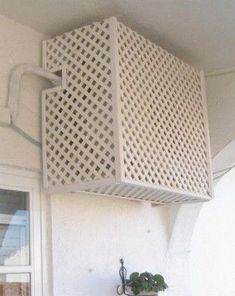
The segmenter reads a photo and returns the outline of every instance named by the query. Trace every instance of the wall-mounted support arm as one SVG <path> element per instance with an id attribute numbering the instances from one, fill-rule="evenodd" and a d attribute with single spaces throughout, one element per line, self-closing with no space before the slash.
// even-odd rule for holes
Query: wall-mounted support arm
<path id="1" fill-rule="evenodd" d="M 167 255 L 169 288 L 169 291 L 165 294 L 169 295 L 180 296 L 191 296 L 190 273 L 189 254 L 190 256 L 192 237 L 199 215 L 204 203 L 196 203 L 194 204 L 190 204 L 182 205 L 178 208 L 177 212 L 170 237 Z"/>

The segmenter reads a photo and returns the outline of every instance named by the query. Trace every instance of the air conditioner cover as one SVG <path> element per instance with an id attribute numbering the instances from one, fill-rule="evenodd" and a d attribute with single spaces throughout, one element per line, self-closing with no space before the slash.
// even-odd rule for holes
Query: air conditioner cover
<path id="1" fill-rule="evenodd" d="M 50 193 L 83 191 L 139 200 L 147 200 L 161 204 L 173 202 L 188 202 L 209 200 L 212 196 L 210 154 L 206 104 L 203 77 L 203 73 L 194 68 L 124 25 L 112 17 L 71 31 L 43 42 L 43 60 L 44 68 L 52 72 L 62 71 L 63 83 L 62 87 L 53 88 L 43 91 L 42 118 L 43 160 L 44 182 L 45 189 Z"/>

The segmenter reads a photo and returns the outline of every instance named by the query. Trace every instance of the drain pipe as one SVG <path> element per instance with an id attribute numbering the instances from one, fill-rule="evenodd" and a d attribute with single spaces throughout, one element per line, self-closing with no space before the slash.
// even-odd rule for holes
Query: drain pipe
<path id="1" fill-rule="evenodd" d="M 21 80 L 23 75 L 30 74 L 36 75 L 46 79 L 50 81 L 53 85 L 57 86 L 61 85 L 62 81 L 61 77 L 58 76 L 50 72 L 46 71 L 42 68 L 38 66 L 29 64 L 19 64 L 14 67 L 11 71 L 9 80 L 8 91 L 8 98 L 7 107 L 0 108 L 0 126 L 9 126 L 19 133 L 25 138 L 35 145 L 40 146 L 41 144 L 25 132 L 19 127 L 15 124 L 18 114 L 18 109 L 20 99 L 19 94 L 20 94 Z"/>

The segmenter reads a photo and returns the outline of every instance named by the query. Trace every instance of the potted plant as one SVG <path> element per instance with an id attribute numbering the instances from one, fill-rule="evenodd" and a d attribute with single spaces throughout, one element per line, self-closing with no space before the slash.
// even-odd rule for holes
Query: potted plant
<path id="1" fill-rule="evenodd" d="M 130 277 L 126 281 L 127 290 L 128 290 L 135 295 L 144 296 L 148 296 L 152 295 L 153 296 L 157 296 L 159 291 L 164 291 L 168 287 L 164 279 L 160 274 L 155 274 L 154 276 L 151 272 L 147 272 L 141 273 L 135 272 L 130 275 Z"/>
<path id="2" fill-rule="evenodd" d="M 120 260 L 121 266 L 119 273 L 121 281 L 121 285 L 117 286 L 117 294 L 120 295 L 126 295 L 131 296 L 135 295 L 144 296 L 157 296 L 159 291 L 163 291 L 168 288 L 168 287 L 162 275 L 158 274 L 153 275 L 152 273 L 148 272 L 141 273 L 137 272 L 133 272 L 129 277 L 129 279 L 126 279 L 127 274 L 127 270 L 124 266 L 124 260 L 122 259 Z"/>

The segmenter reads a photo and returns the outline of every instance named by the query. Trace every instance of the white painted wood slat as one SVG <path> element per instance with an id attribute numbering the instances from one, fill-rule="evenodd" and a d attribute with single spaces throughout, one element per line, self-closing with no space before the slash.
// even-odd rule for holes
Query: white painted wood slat
<path id="1" fill-rule="evenodd" d="M 62 69 L 64 85 L 60 88 L 50 89 L 43 92 L 42 124 L 44 181 L 45 189 L 49 192 L 86 191 L 140 200 L 148 200 L 156 203 L 189 202 L 208 200 L 212 197 L 210 150 L 203 78 L 203 73 L 194 68 L 132 30 L 114 18 L 109 18 L 55 37 L 44 42 L 43 48 L 44 68 L 53 72 Z"/>

